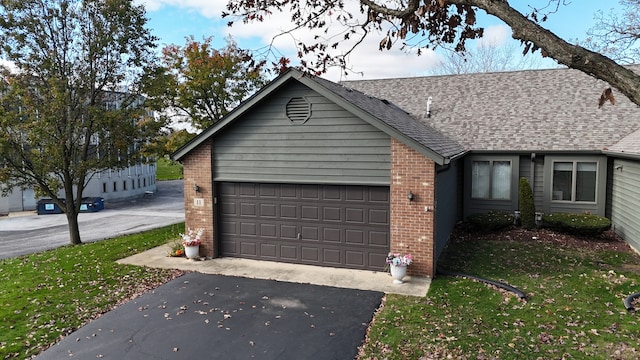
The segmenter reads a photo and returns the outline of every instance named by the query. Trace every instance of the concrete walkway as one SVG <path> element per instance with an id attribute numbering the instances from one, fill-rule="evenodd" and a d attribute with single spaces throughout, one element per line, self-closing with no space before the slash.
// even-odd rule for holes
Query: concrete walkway
<path id="1" fill-rule="evenodd" d="M 389 274 L 385 272 L 380 272 L 334 268 L 263 261 L 235 258 L 220 258 L 204 260 L 190 260 L 183 257 L 169 257 L 170 247 L 165 245 L 119 260 L 118 263 L 159 268 L 178 269 L 208 274 L 213 274 L 307 284 L 321 285 L 342 288 L 377 291 L 381 292 L 421 297 L 427 294 L 430 284 L 430 279 L 426 278 L 406 276 L 403 284 L 394 284 Z"/>

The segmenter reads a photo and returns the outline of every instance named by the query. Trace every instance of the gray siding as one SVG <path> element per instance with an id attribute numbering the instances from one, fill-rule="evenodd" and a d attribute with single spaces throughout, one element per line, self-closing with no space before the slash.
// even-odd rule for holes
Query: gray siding
<path id="1" fill-rule="evenodd" d="M 612 175 L 611 198 L 611 215 L 612 225 L 615 232 L 627 241 L 636 251 L 640 251 L 640 205 L 640 169 L 640 163 L 636 161 L 615 159 L 613 163 Z"/>
<path id="2" fill-rule="evenodd" d="M 520 156 L 520 171 L 519 178 L 523 177 L 527 178 L 532 188 L 536 210 L 538 211 L 542 211 L 544 204 L 543 202 L 544 198 L 544 156 L 536 154 L 532 161 L 532 154 L 529 154 Z"/>
<path id="3" fill-rule="evenodd" d="M 533 189 L 535 206 L 537 211 L 542 211 L 544 207 L 544 156 L 537 155 L 534 161 L 535 168 L 534 180 L 532 186 Z"/>
<path id="4" fill-rule="evenodd" d="M 267 101 L 256 107 L 231 127 L 214 138 L 214 181 L 233 181 L 344 184 L 389 185 L 390 179 L 390 137 L 379 130 L 301 84 L 297 84 L 274 93 Z M 286 117 L 286 104 L 293 97 L 304 97 L 311 105 L 311 116 L 305 123 L 294 123 Z"/>
<path id="5" fill-rule="evenodd" d="M 458 177 L 460 161 L 452 161 L 449 166 L 440 171 L 436 175 L 436 186 L 435 223 L 436 259 L 438 258 L 444 249 L 450 237 L 452 231 L 458 219 L 459 208 L 458 193 Z"/>

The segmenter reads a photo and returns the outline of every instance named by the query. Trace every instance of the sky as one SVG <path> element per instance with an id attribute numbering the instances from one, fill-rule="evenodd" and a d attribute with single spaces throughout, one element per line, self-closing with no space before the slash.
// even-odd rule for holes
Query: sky
<path id="1" fill-rule="evenodd" d="M 148 26 L 159 39 L 160 47 L 169 44 L 185 45 L 185 37 L 192 36 L 197 40 L 201 40 L 205 37 L 213 37 L 214 47 L 219 48 L 224 46 L 226 37 L 231 36 L 240 48 L 255 50 L 263 49 L 272 42 L 279 56 L 291 57 L 292 65 L 297 65 L 295 39 L 309 39 L 314 35 L 308 30 L 298 32 L 295 37 L 287 36 L 274 37 L 281 32 L 290 29 L 291 25 L 288 14 L 275 14 L 261 23 L 244 24 L 237 22 L 231 27 L 226 26 L 228 19 L 222 19 L 221 15 L 228 0 L 137 0 L 138 4 L 143 4 L 147 10 Z M 378 51 L 378 43 L 383 37 L 375 34 L 357 48 L 350 56 L 349 63 L 354 72 L 346 77 L 337 69 L 330 70 L 324 77 L 334 81 L 431 75 L 442 57 L 438 52 L 427 51 L 419 56 L 397 50 L 391 51 Z M 559 11 L 551 15 L 543 25 L 560 37 L 572 43 L 586 40 L 588 30 L 595 25 L 594 16 L 598 10 L 607 13 L 620 7 L 617 1 L 571 0 L 563 0 L 566 5 L 560 7 Z M 511 30 L 497 18 L 481 13 L 478 17 L 478 23 L 485 28 L 485 36 L 493 42 L 502 43 L 515 42 L 511 37 Z M 510 0 L 522 11 L 526 11 L 528 6 L 544 7 L 550 0 Z M 558 67 L 554 61 L 547 59 L 536 62 L 536 66 L 541 68 Z M 356 0 L 346 0 L 345 4 L 358 5 Z"/>

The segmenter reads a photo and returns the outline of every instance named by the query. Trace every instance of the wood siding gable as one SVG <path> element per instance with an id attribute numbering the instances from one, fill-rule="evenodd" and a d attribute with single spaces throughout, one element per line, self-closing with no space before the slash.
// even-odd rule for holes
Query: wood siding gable
<path id="1" fill-rule="evenodd" d="M 291 82 L 288 86 L 271 93 L 269 97 L 236 120 L 233 126 L 220 132 L 213 138 L 214 170 L 214 181 L 247 181 L 256 182 L 346 184 L 389 185 L 390 177 L 390 136 L 381 131 L 299 82 Z M 302 99 L 310 104 L 310 118 L 303 122 L 292 121 L 287 115 L 287 106 L 293 98 L 297 103 Z"/>

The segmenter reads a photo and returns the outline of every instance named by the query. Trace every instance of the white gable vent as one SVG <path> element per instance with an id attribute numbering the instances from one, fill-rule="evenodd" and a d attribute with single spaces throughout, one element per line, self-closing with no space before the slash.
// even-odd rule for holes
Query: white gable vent
<path id="1" fill-rule="evenodd" d="M 299 97 L 295 97 L 288 102 L 286 106 L 286 115 L 289 120 L 295 124 L 302 124 L 306 122 L 310 118 L 311 114 L 311 105 L 305 98 Z"/>

